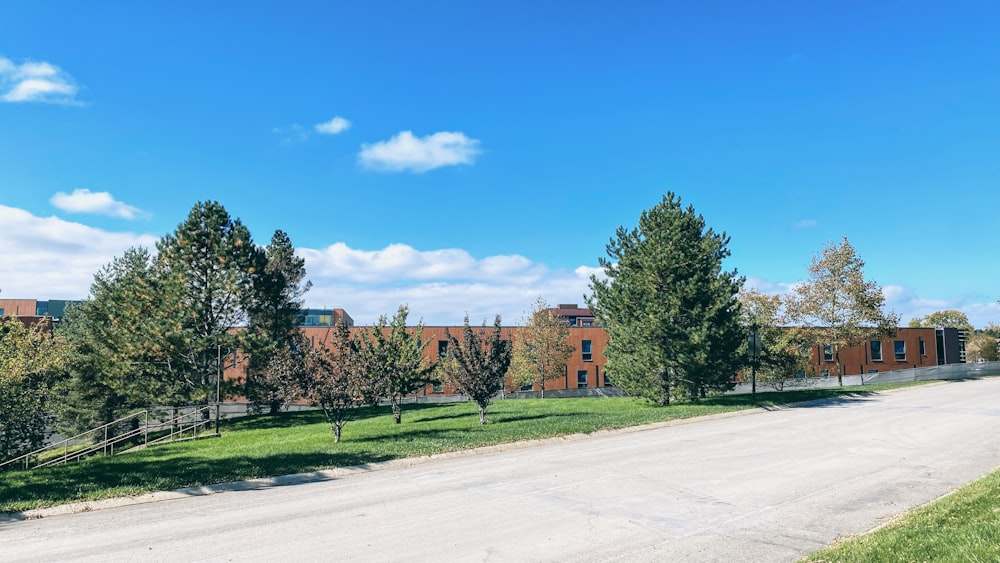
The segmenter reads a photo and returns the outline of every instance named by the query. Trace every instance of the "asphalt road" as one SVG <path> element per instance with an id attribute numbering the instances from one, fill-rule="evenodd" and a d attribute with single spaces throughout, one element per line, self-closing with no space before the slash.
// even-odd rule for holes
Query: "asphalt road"
<path id="1" fill-rule="evenodd" d="M 360 473 L 321 482 L 200 496 L 0 524 L 0 559 L 7 561 L 240 561 L 245 560 L 474 561 L 790 561 L 826 545 L 839 536 L 864 533 L 912 507 L 926 503 L 1000 465 L 1000 377 L 982 380 L 946 383 L 813 406 L 782 409 L 578 440 L 554 441 L 535 447 L 490 452 Z"/>

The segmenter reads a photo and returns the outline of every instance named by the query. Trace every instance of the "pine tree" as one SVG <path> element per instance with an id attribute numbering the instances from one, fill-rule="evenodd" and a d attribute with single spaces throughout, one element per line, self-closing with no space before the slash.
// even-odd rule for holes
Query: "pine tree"
<path id="1" fill-rule="evenodd" d="M 657 206 L 642 213 L 637 227 L 630 230 L 620 226 L 607 246 L 608 258 L 600 258 L 606 279 L 591 277 L 592 294 L 587 301 L 597 320 L 610 333 L 606 353 L 608 378 L 627 393 L 644 397 L 662 405 L 668 404 L 672 396 L 701 397 L 709 391 L 731 388 L 732 378 L 742 361 L 738 354 L 744 335 L 739 322 L 739 306 L 736 296 L 744 280 L 735 273 L 722 270 L 722 261 L 729 256 L 729 238 L 706 227 L 704 219 L 690 206 L 683 209 L 680 198 L 669 192 Z"/>

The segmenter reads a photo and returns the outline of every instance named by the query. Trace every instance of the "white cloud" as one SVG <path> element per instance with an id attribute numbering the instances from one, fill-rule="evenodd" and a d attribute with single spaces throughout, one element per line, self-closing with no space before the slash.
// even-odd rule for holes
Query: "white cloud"
<path id="1" fill-rule="evenodd" d="M 518 323 L 538 295 L 553 303 L 583 303 L 583 295 L 589 294 L 589 274 L 593 268 L 582 266 L 573 271 L 553 270 L 519 255 L 492 256 L 478 259 L 461 249 L 420 251 L 404 244 L 395 244 L 376 251 L 355 250 L 342 243 L 337 243 L 321 250 L 302 248 L 297 253 L 305 259 L 309 277 L 314 284 L 305 301 L 314 307 L 343 307 L 360 324 L 370 323 L 381 314 L 390 314 L 401 304 L 408 304 L 415 320 L 422 317 L 427 324 L 446 325 L 460 324 L 465 313 L 469 313 L 472 322 L 492 321 L 493 315 L 500 314 L 506 324 Z"/>
<path id="2" fill-rule="evenodd" d="M 115 200 L 109 192 L 92 192 L 88 189 L 79 188 L 68 194 L 59 191 L 50 199 L 50 203 L 61 210 L 73 213 L 92 213 L 128 219 L 134 219 L 142 212 L 137 208 Z"/>
<path id="3" fill-rule="evenodd" d="M 396 172 L 409 170 L 419 174 L 439 167 L 463 164 L 472 164 L 476 156 L 480 153 L 478 140 L 469 138 L 460 132 L 439 132 L 423 137 L 415 137 L 411 131 L 402 131 L 391 139 L 371 144 L 363 144 L 362 149 L 358 156 L 361 164 L 366 167 L 381 171 Z"/>
<path id="4" fill-rule="evenodd" d="M 127 232 L 110 232 L 54 217 L 42 218 L 20 209 L 0 205 L 0 246 L 3 250 L 3 258 L 0 262 L 0 286 L 4 298 L 47 299 L 77 299 L 86 297 L 95 272 L 130 247 L 139 246 L 153 248 L 157 237 Z"/>
<path id="5" fill-rule="evenodd" d="M 795 224 L 795 228 L 801 229 L 810 228 L 814 227 L 818 225 L 818 221 L 811 219 L 804 219 Z"/>
<path id="6" fill-rule="evenodd" d="M 351 127 L 351 122 L 348 120 L 340 116 L 336 116 L 329 121 L 317 124 L 314 127 L 317 133 L 334 135 L 343 132 Z"/>
<path id="7" fill-rule="evenodd" d="M 70 105 L 78 104 L 75 98 L 78 89 L 71 76 L 56 66 L 46 62 L 28 62 L 18 65 L 7 59 L 0 56 L 0 100 L 13 103 L 22 102 L 37 102 Z"/>

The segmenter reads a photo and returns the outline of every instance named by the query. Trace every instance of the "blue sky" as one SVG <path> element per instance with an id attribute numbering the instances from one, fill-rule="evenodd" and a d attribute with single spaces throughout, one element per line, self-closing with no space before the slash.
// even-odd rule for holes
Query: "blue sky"
<path id="1" fill-rule="evenodd" d="M 979 326 L 1000 321 L 997 215 L 1000 210 L 1000 44 L 996 32 L 1000 4 L 989 2 L 345 2 L 250 3 L 242 2 L 56 2 L 11 0 L 0 22 L 0 283 L 3 298 L 85 298 L 94 271 L 131 245 L 148 244 L 177 227 L 197 200 L 218 200 L 264 244 L 276 228 L 286 230 L 305 258 L 314 289 L 305 298 L 311 307 L 343 307 L 363 324 L 405 302 L 429 324 L 458 324 L 467 311 L 475 322 L 498 313 L 514 324 L 540 295 L 551 303 L 582 303 L 589 275 L 616 227 L 632 225 L 670 189 L 733 239 L 728 264 L 765 291 L 779 292 L 806 276 L 810 257 L 828 241 L 848 237 L 904 322 L 937 309 L 960 308 Z"/>

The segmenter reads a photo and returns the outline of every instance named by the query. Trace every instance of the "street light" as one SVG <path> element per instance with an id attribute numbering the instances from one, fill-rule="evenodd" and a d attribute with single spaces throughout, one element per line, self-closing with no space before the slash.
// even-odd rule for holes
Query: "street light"
<path id="1" fill-rule="evenodd" d="M 750 359 L 752 374 L 752 395 L 755 400 L 756 388 L 756 369 L 759 361 L 761 349 L 761 337 L 757 326 L 754 324 L 748 336 L 748 355 Z"/>

